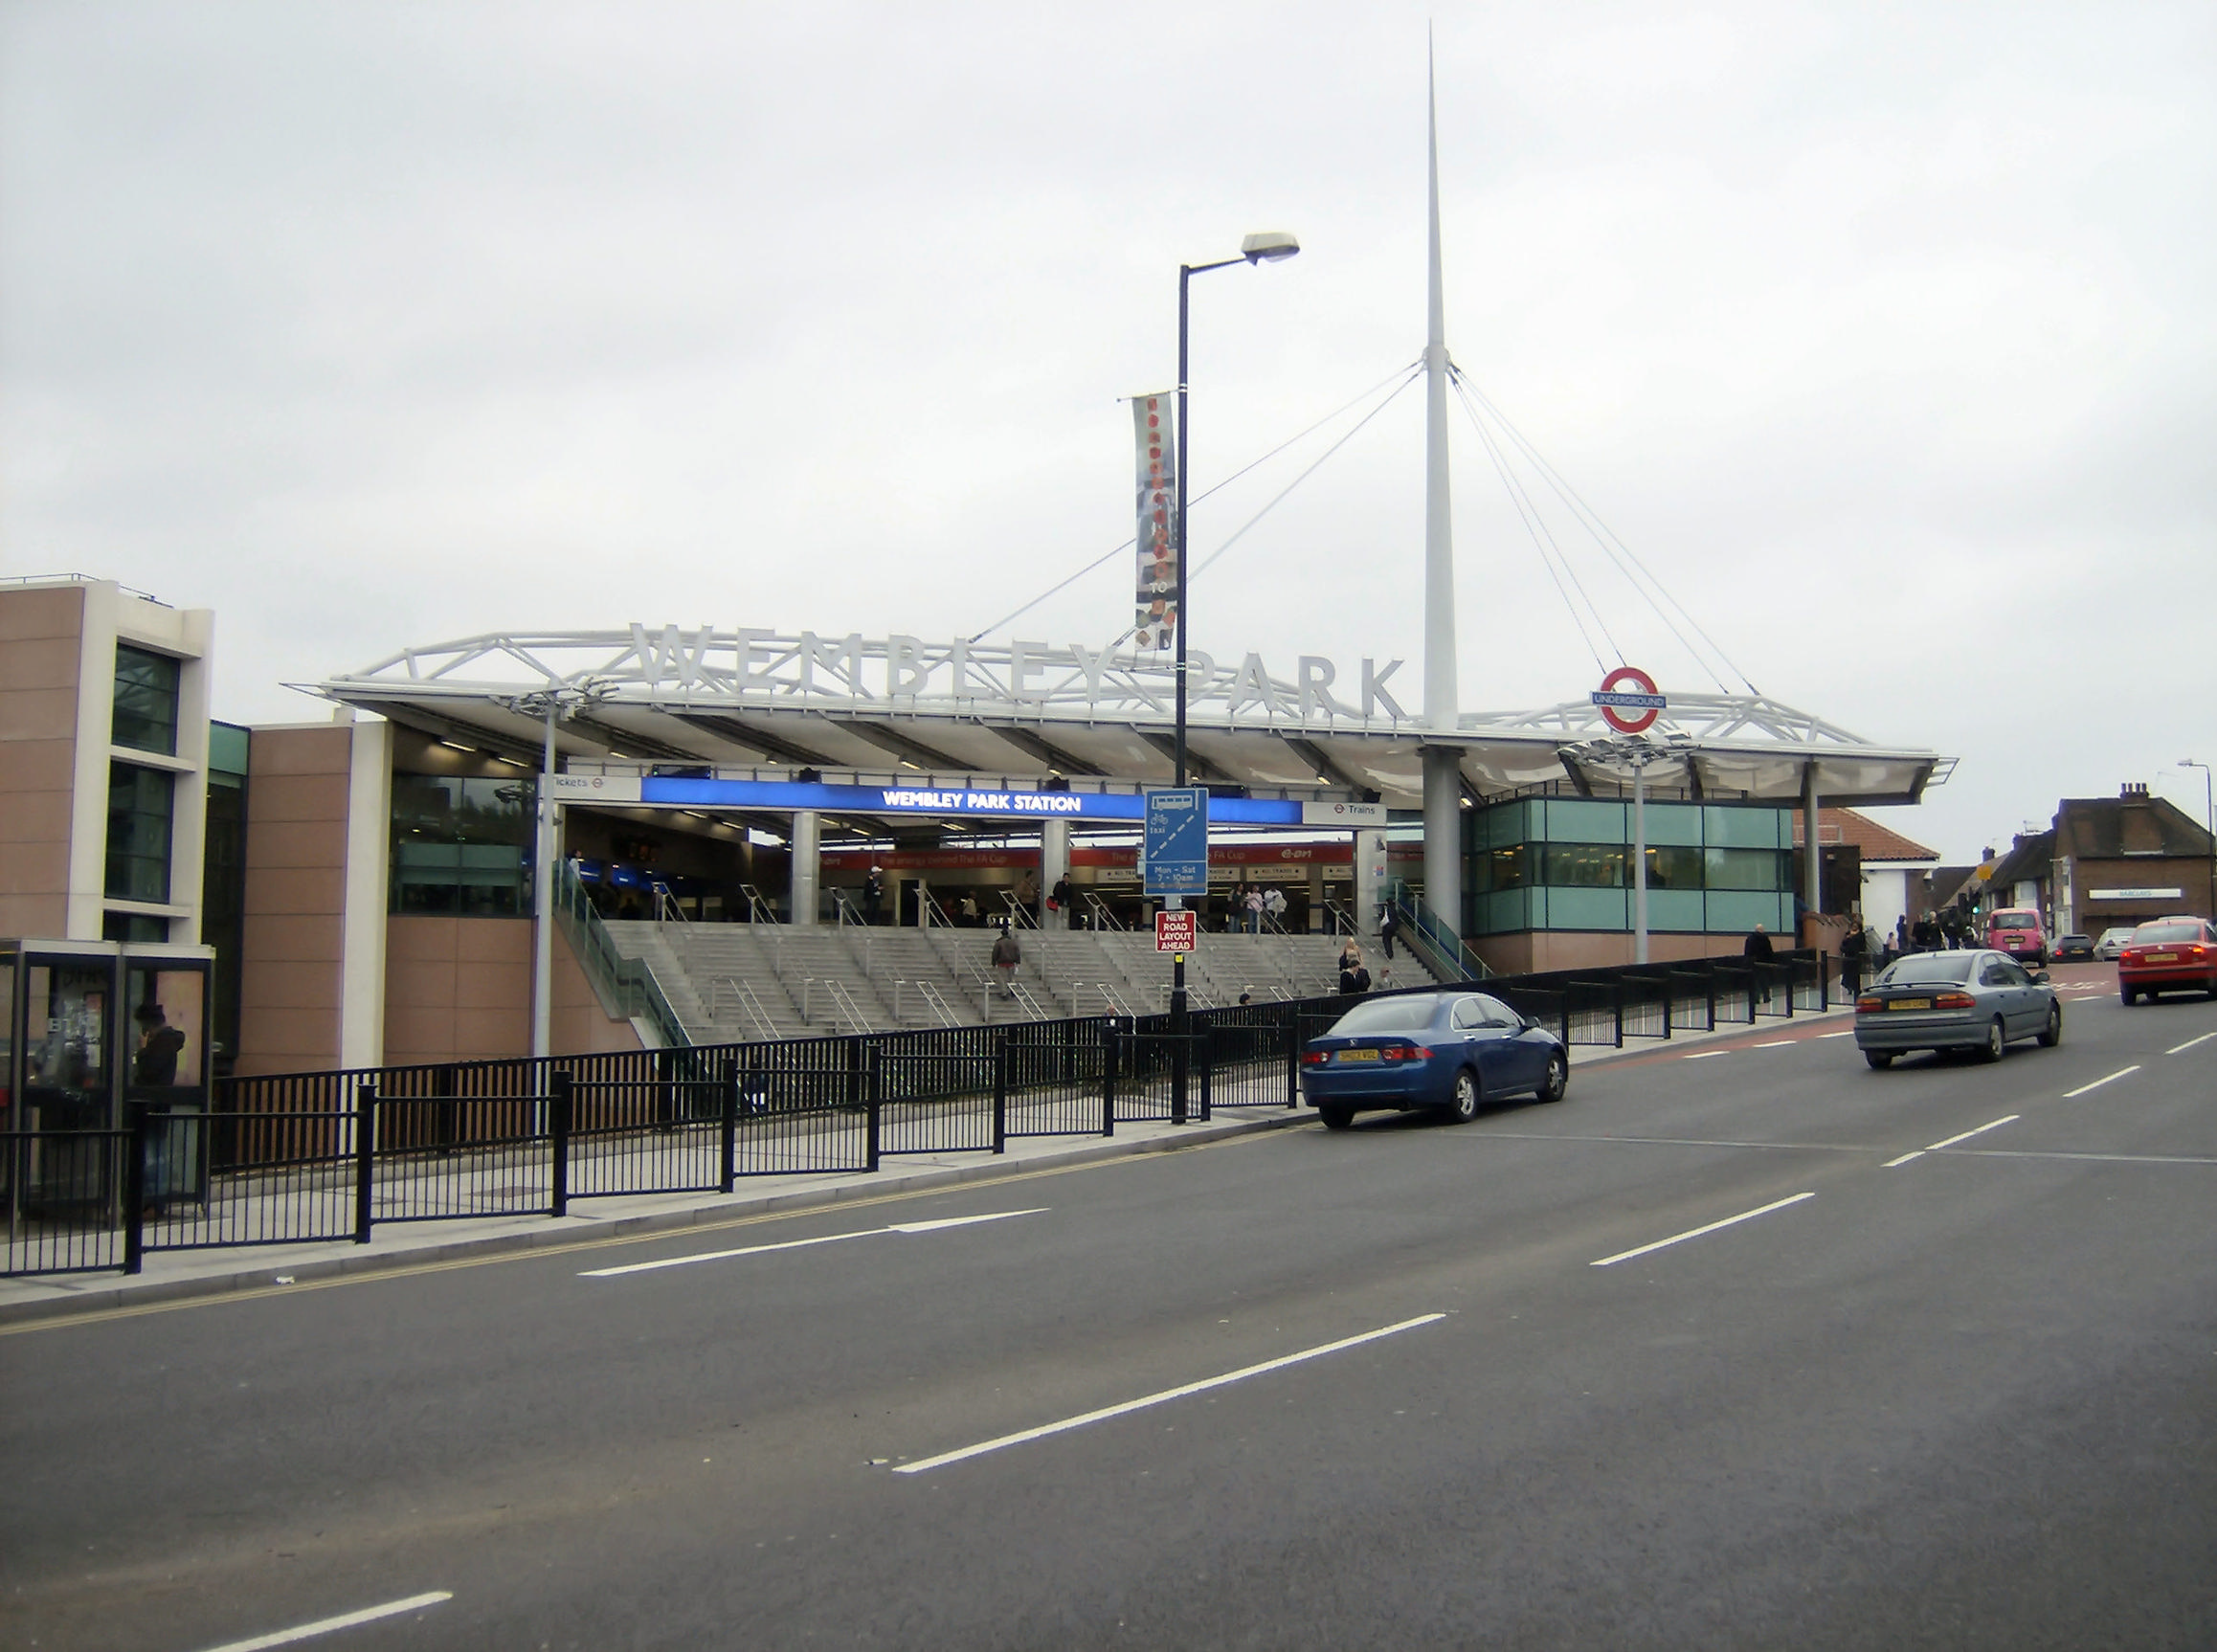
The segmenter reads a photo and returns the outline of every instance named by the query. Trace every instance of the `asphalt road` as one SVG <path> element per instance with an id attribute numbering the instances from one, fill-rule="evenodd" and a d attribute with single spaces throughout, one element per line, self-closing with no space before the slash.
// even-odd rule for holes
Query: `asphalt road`
<path id="1" fill-rule="evenodd" d="M 1915 1059 L 1871 1073 L 1835 1022 L 1774 1024 L 1713 1054 L 1668 1049 L 1579 1071 L 1564 1104 L 1502 1107 L 1467 1127 L 1381 1118 L 1340 1135 L 1315 1128 L 728 1227 L 23 1328 L 0 1336 L 0 1645 L 196 1652 L 416 1599 L 308 1642 L 337 1652 L 400 1648 L 2194 1647 L 2217 1641 L 2217 1004 L 2120 1007 L 2103 969 L 2077 968 L 2061 1048 L 2017 1047 L 1997 1066 Z M 747 1253 L 594 1277 L 710 1250 Z"/>

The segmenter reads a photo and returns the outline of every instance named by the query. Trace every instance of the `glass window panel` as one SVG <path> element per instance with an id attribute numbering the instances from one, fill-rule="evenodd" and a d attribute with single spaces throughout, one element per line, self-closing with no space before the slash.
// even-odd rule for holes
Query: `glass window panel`
<path id="1" fill-rule="evenodd" d="M 1546 838 L 1553 842 L 1622 843 L 1629 840 L 1628 806 L 1623 803 L 1561 798 L 1548 800 L 1546 808 Z"/>
<path id="2" fill-rule="evenodd" d="M 1760 923 L 1776 936 L 1782 937 L 1791 918 L 1790 911 L 1781 912 L 1781 906 L 1790 906 L 1790 898 L 1774 893 L 1713 891 L 1706 896 L 1707 929 L 1711 932 L 1745 933 Z"/>
<path id="3" fill-rule="evenodd" d="M 1679 804 L 1658 804 L 1650 802 L 1646 807 L 1646 835 L 1648 845 L 1699 846 L 1702 841 L 1702 809 L 1697 806 Z"/>
<path id="4" fill-rule="evenodd" d="M 1542 881 L 1552 887 L 1611 888 L 1623 886 L 1627 879 L 1628 851 L 1621 845 L 1582 843 L 1569 844 L 1550 844 L 1544 850 L 1545 875 Z"/>
<path id="5" fill-rule="evenodd" d="M 207 974 L 199 969 L 167 967 L 157 964 L 130 964 L 127 971 L 127 1033 L 130 1048 L 125 1092 L 138 1100 L 199 1100 L 205 1054 L 205 1014 Z"/>
<path id="6" fill-rule="evenodd" d="M 1704 851 L 1704 882 L 1709 889 L 1740 890 L 1777 890 L 1784 887 L 1786 857 L 1775 850 L 1710 848 Z"/>
<path id="7" fill-rule="evenodd" d="M 1652 931 L 1701 932 L 1705 923 L 1705 897 L 1699 890 L 1651 889 L 1648 896 L 1649 927 Z"/>
<path id="8" fill-rule="evenodd" d="M 82 965 L 36 962 L 28 969 L 24 1082 L 25 1127 L 50 1129 L 102 1128 L 110 1127 L 110 1007 L 113 980 L 112 965 L 104 961 Z"/>
<path id="9" fill-rule="evenodd" d="M 1789 836 L 1780 838 L 1781 824 L 1788 821 L 1786 812 L 1761 807 L 1734 807 L 1712 805 L 1705 808 L 1705 842 L 1711 846 L 1776 849 L 1783 843 L 1790 844 L 1790 824 L 1786 826 Z"/>
<path id="10" fill-rule="evenodd" d="M 1546 928 L 1555 929 L 1620 930 L 1628 928 L 1628 896 L 1623 889 L 1551 887 L 1547 891 Z"/>
<path id="11" fill-rule="evenodd" d="M 1487 858 L 1489 865 L 1485 887 L 1493 891 L 1519 888 L 1530 882 L 1530 853 L 1526 845 L 1518 844 L 1492 849 Z"/>
<path id="12" fill-rule="evenodd" d="M 123 763 L 111 763 L 104 891 L 109 898 L 160 904 L 169 901 L 171 823 L 175 776 L 171 773 Z"/>
<path id="13" fill-rule="evenodd" d="M 1647 881 L 1650 890 L 1699 890 L 1704 883 L 1704 852 L 1698 848 L 1675 846 L 1649 847 L 1647 854 Z"/>
<path id="14" fill-rule="evenodd" d="M 1489 893 L 1477 904 L 1480 933 L 1493 934 L 1515 932 L 1527 927 L 1527 892 L 1521 888 Z"/>
<path id="15" fill-rule="evenodd" d="M 395 774 L 392 796 L 392 854 L 390 906 L 395 912 L 510 917 L 530 912 L 530 846 L 534 826 L 533 783 L 524 779 Z"/>
<path id="16" fill-rule="evenodd" d="M 110 739 L 115 745 L 170 755 L 175 755 L 181 661 L 122 643 L 117 647 Z"/>

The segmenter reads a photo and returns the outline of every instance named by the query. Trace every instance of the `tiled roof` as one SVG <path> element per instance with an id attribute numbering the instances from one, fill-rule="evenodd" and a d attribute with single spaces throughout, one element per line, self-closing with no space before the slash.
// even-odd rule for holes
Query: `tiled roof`
<path id="1" fill-rule="evenodd" d="M 1819 807 L 1819 833 L 1821 845 L 1843 843 L 1858 848 L 1863 862 L 1912 861 L 1937 861 L 1939 854 L 1850 809 Z M 1803 816 L 1797 812 L 1794 816 L 1795 846 L 1803 846 Z"/>
<path id="2" fill-rule="evenodd" d="M 2058 840 L 2068 854 L 2079 859 L 2119 859 L 2131 856 L 2206 858 L 2211 853 L 2206 829 L 2164 798 L 2140 793 L 2129 797 L 2065 799 L 2059 805 L 2055 822 Z"/>

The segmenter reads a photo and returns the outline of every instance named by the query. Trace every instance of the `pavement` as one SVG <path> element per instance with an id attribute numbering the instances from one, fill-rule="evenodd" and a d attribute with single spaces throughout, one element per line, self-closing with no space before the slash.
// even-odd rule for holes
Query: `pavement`
<path id="1" fill-rule="evenodd" d="M 203 1250 L 149 1251 L 137 1276 L 109 1272 L 0 1278 L 0 1324 L 161 1304 L 186 1298 L 280 1288 L 302 1282 L 724 1224 L 765 1214 L 835 1207 L 842 1203 L 1022 1175 L 1139 1154 L 1175 1151 L 1259 1132 L 1315 1124 L 1311 1108 L 1218 1106 L 1208 1123 L 1118 1122 L 1114 1135 L 1011 1138 L 999 1156 L 973 1151 L 901 1155 L 877 1172 L 850 1172 L 748 1178 L 729 1194 L 658 1194 L 575 1199 L 565 1217 L 503 1216 L 381 1224 L 369 1244 L 324 1241 Z M 1597 1064 L 1678 1059 L 1691 1049 L 1724 1048 L 1780 1038 L 1819 1019 L 1847 1025 L 1852 1010 L 1844 1006 L 1704 1032 L 1677 1029 L 1670 1039 L 1628 1039 L 1624 1047 L 1576 1045 L 1569 1051 L 1574 1070 Z"/>

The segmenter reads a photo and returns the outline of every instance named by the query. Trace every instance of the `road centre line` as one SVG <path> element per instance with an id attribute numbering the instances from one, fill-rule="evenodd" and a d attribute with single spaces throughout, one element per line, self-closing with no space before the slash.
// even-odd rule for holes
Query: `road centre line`
<path id="1" fill-rule="evenodd" d="M 1693 1148 L 1718 1148 L 1861 1154 L 1879 1150 L 1870 1146 L 1853 1144 L 1790 1142 L 1686 1138 L 1662 1138 L 1478 1129 L 1468 1130 L 1454 1139 L 1477 1142 L 1510 1141 L 1542 1143 L 1555 1142 L 1586 1145 L 1645 1145 Z"/>
<path id="2" fill-rule="evenodd" d="M 2213 1038 L 2217 1038 L 2217 1030 L 2198 1037 L 2164 1051 L 2165 1055 L 2177 1055 Z"/>
<path id="3" fill-rule="evenodd" d="M 1927 1150 L 1915 1150 L 1901 1155 L 1892 1160 L 1886 1162 L 1881 1168 L 1897 1168 L 1924 1155 Z"/>
<path id="4" fill-rule="evenodd" d="M 2009 1115 L 1931 1145 L 1924 1151 L 1938 1151 L 2009 1123 L 2018 1121 L 2022 1115 Z"/>
<path id="5" fill-rule="evenodd" d="M 1788 1038 L 1756 1043 L 1748 1047 L 1755 1049 L 1765 1049 L 1785 1047 L 1804 1040 L 1794 1038 Z"/>
<path id="6" fill-rule="evenodd" d="M 1818 1039 L 1828 1039 L 1853 1037 L 1852 1029 L 1843 1031 L 1815 1035 Z"/>
<path id="7" fill-rule="evenodd" d="M 2136 1063 L 2107 1075 L 2064 1094 L 2063 1099 L 2073 1099 L 2140 1070 L 2140 1065 Z"/>
<path id="8" fill-rule="evenodd" d="M 1691 1052 L 1685 1055 L 1682 1059 L 1691 1060 L 1708 1059 L 1727 1055 L 1731 1051 L 1720 1049 L 1713 1049 L 1704 1051 Z"/>
<path id="9" fill-rule="evenodd" d="M 1745 1212 L 1592 1262 L 1591 1267 L 1605 1267 L 1746 1221 L 1814 1197 L 1814 1191 L 1807 1191 L 1750 1211 Z"/>
<path id="10" fill-rule="evenodd" d="M 1444 1320 L 1445 1313 L 1433 1312 L 1355 1335 L 1081 1415 L 894 1467 L 895 1474 L 912 1475 L 1059 1434 L 1256 1376 Z"/>
<path id="11" fill-rule="evenodd" d="M 237 1641 L 228 1642 L 208 1652 L 260 1652 L 444 1602 L 453 1598 L 451 1592 L 433 1592 Z"/>
<path id="12" fill-rule="evenodd" d="M 914 1235 L 968 1226 L 1036 1214 L 1045 1214 L 1048 1206 L 1030 1209 L 892 1225 L 869 1230 L 860 1230 L 792 1240 L 692 1254 L 580 1272 L 580 1278 L 609 1278 L 654 1271 L 677 1266 L 810 1247 L 852 1239 L 895 1234 Z"/>

